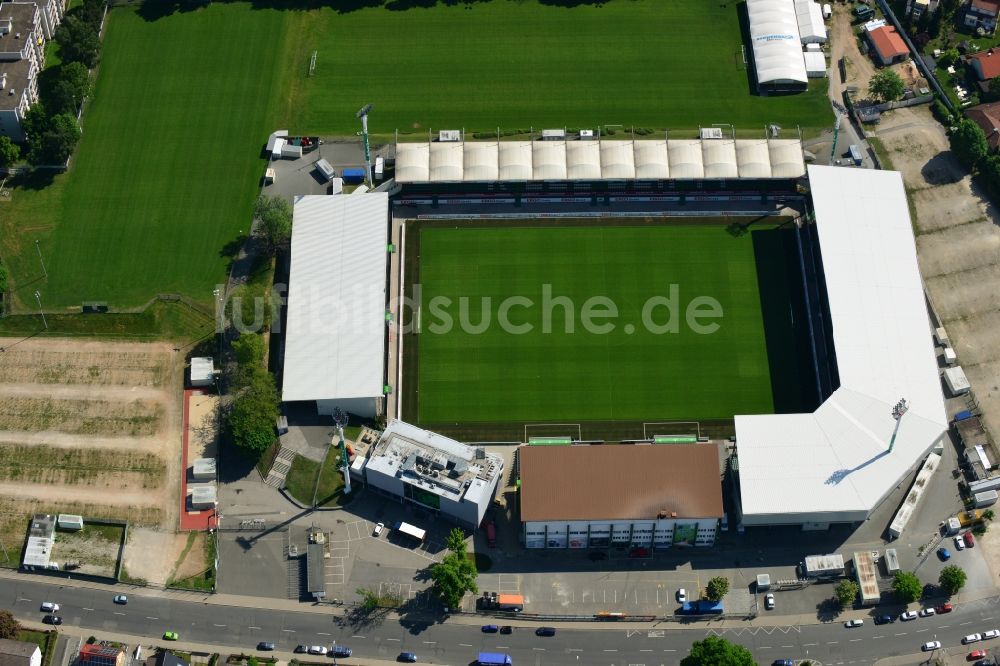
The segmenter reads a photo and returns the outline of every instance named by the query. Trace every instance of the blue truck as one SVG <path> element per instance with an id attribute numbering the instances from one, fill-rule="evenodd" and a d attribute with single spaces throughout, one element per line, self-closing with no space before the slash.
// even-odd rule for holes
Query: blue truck
<path id="1" fill-rule="evenodd" d="M 723 603 L 709 600 L 698 600 L 683 603 L 681 609 L 681 613 L 690 615 L 703 614 L 721 614 L 724 612 Z"/>
<path id="2" fill-rule="evenodd" d="M 496 653 L 482 652 L 478 654 L 477 663 L 481 666 L 512 666 L 512 660 L 509 655 L 502 653 Z"/>

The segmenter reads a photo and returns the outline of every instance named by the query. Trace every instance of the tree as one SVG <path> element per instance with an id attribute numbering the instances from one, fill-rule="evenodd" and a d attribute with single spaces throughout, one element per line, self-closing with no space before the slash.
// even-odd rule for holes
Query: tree
<path id="1" fill-rule="evenodd" d="M 967 118 L 962 118 L 957 123 L 949 138 L 951 149 L 959 160 L 970 170 L 975 168 L 988 153 L 988 145 L 985 135 L 980 127 L 975 123 Z"/>
<path id="2" fill-rule="evenodd" d="M 706 589 L 706 597 L 713 601 L 720 601 L 728 593 L 730 585 L 728 578 L 722 576 L 718 576 L 709 580 Z"/>
<path id="3" fill-rule="evenodd" d="M 232 343 L 232 348 L 238 364 L 248 368 L 257 367 L 261 367 L 263 363 L 265 351 L 264 341 L 262 336 L 254 333 L 245 333 Z"/>
<path id="4" fill-rule="evenodd" d="M 900 571 L 895 574 L 893 582 L 893 590 L 903 603 L 911 603 L 919 599 L 922 593 L 922 586 L 918 577 L 913 573 Z"/>
<path id="5" fill-rule="evenodd" d="M 275 422 L 279 415 L 278 406 L 279 402 L 274 377 L 263 368 L 257 368 L 253 373 L 248 385 L 236 398 L 227 417 L 227 424 L 234 443 L 239 447 L 258 454 L 267 449 L 275 441 Z"/>
<path id="6" fill-rule="evenodd" d="M 91 91 L 90 73 L 82 63 L 74 61 L 59 66 L 56 79 L 48 93 L 47 98 L 48 102 L 47 106 L 51 114 L 64 113 L 71 113 L 75 115 L 85 98 Z"/>
<path id="7" fill-rule="evenodd" d="M 21 629 L 20 625 L 9 610 L 4 609 L 0 611 L 0 639 L 16 640 Z"/>
<path id="8" fill-rule="evenodd" d="M 75 116 L 67 114 L 58 114 L 49 118 L 41 134 L 31 141 L 29 160 L 34 164 L 62 164 L 69 158 L 78 143 L 81 133 Z"/>
<path id="9" fill-rule="evenodd" d="M 452 552 L 464 556 L 467 550 L 466 546 L 465 535 L 461 529 L 456 527 L 449 532 L 446 542 L 447 549 Z"/>
<path id="10" fill-rule="evenodd" d="M 90 23 L 78 14 L 67 14 L 60 25 L 56 32 L 55 39 L 60 45 L 60 53 L 64 62 L 80 62 L 90 70 L 98 64 L 101 45 L 97 29 Z"/>
<path id="11" fill-rule="evenodd" d="M 292 207 L 286 199 L 279 197 L 269 197 L 261 195 L 257 200 L 254 209 L 254 217 L 259 220 L 258 235 L 264 243 L 268 251 L 273 254 L 281 247 L 287 243 L 291 236 L 292 216 Z"/>
<path id="12" fill-rule="evenodd" d="M 857 583 L 851 580 L 844 580 L 837 584 L 834 590 L 835 598 L 840 605 L 841 609 L 852 606 L 857 597 L 859 591 L 859 587 Z"/>
<path id="13" fill-rule="evenodd" d="M 689 655 L 680 661 L 680 666 L 757 666 L 752 654 L 748 649 L 740 645 L 734 644 L 718 636 L 708 636 L 704 639 L 693 643 Z"/>
<path id="14" fill-rule="evenodd" d="M 954 595 L 965 585 L 967 578 L 966 572 L 960 567 L 956 565 L 950 565 L 943 568 L 939 576 L 939 583 L 944 590 L 950 595 Z"/>
<path id="15" fill-rule="evenodd" d="M 441 562 L 431 566 L 430 575 L 433 582 L 433 590 L 440 600 L 449 608 L 456 608 L 460 606 L 462 599 L 467 592 L 478 593 L 477 579 L 478 573 L 474 562 L 463 553 L 451 552 L 443 558 Z"/>
<path id="16" fill-rule="evenodd" d="M 987 510 L 983 512 L 982 517 L 984 521 L 990 522 L 994 520 L 995 516 L 995 512 L 991 509 L 987 509 Z"/>
<path id="17" fill-rule="evenodd" d="M 0 168 L 9 166 L 15 164 L 18 160 L 20 156 L 20 148 L 8 136 L 0 136 Z"/>
<path id="18" fill-rule="evenodd" d="M 939 66 L 946 68 L 953 65 L 958 62 L 960 55 L 956 48 L 949 48 L 942 53 L 937 62 Z"/>
<path id="19" fill-rule="evenodd" d="M 21 122 L 22 131 L 24 132 L 29 149 L 24 156 L 30 159 L 30 149 L 35 145 L 41 141 L 41 137 L 48 126 L 48 115 L 43 102 L 35 102 L 28 110 Z"/>
<path id="20" fill-rule="evenodd" d="M 868 91 L 873 98 L 882 102 L 891 101 L 898 99 L 902 96 L 905 88 L 904 83 L 898 74 L 891 70 L 885 69 L 876 73 L 870 80 Z"/>

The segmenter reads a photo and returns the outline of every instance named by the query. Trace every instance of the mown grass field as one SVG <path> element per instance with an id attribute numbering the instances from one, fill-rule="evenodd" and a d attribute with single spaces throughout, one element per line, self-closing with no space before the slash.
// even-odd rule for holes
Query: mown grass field
<path id="1" fill-rule="evenodd" d="M 407 340 L 416 346 L 416 398 L 416 419 L 426 425 L 477 422 L 541 422 L 705 420 L 731 419 L 734 414 L 773 413 L 774 404 L 753 234 L 733 237 L 723 225 L 691 222 L 641 226 L 548 223 L 536 219 L 532 227 L 501 225 L 428 226 L 419 231 L 419 282 L 421 289 L 419 332 Z M 697 320 L 698 325 L 718 323 L 716 331 L 707 334 L 688 324 L 686 313 L 694 298 L 713 298 L 721 307 L 722 317 Z M 611 327 L 606 332 L 583 325 L 584 303 L 592 297 L 607 297 L 617 309 L 617 317 L 590 320 Z M 677 331 L 658 329 L 670 320 L 670 305 L 648 306 L 660 296 L 676 302 Z M 571 317 L 563 306 L 545 306 L 544 285 L 550 285 L 550 303 L 563 296 L 573 305 Z M 512 296 L 522 298 L 506 311 L 510 328 L 499 323 L 504 301 Z M 463 325 L 461 298 L 469 303 Z M 475 330 L 486 316 L 490 325 Z M 572 319 L 573 331 L 567 333 L 567 319 Z"/>
<path id="2" fill-rule="evenodd" d="M 735 0 L 708 3 L 695 0 L 614 0 L 601 4 L 581 3 L 571 7 L 536 0 L 446 3 L 403 11 L 393 9 L 415 3 L 395 0 L 384 5 L 344 12 L 324 8 L 311 14 L 301 37 L 290 126 L 319 132 L 351 135 L 360 128 L 354 114 L 364 103 L 374 103 L 370 121 L 371 132 L 410 132 L 465 127 L 468 131 L 539 127 L 591 127 L 606 124 L 654 128 L 690 129 L 715 123 L 732 123 L 743 129 L 762 129 L 766 123 L 817 128 L 830 125 L 833 119 L 823 80 L 806 94 L 767 98 L 751 95 L 743 57 L 738 5 Z M 309 56 L 318 51 L 315 75 L 307 78 Z"/>
<path id="3" fill-rule="evenodd" d="M 249 225 L 250 212 L 263 167 L 260 152 L 268 133 L 273 130 L 285 104 L 290 66 L 285 56 L 292 13 L 257 9 L 246 3 L 218 4 L 147 20 L 133 7 L 114 8 L 107 19 L 102 61 L 93 99 L 83 118 L 84 133 L 68 174 L 45 180 L 15 181 L 12 202 L 3 205 L 0 251 L 10 267 L 14 304 L 24 311 L 36 308 L 34 292 L 38 290 L 47 309 L 79 305 L 82 300 L 105 300 L 117 307 L 139 306 L 158 293 L 181 293 L 210 304 L 214 285 L 225 277 L 228 261 L 226 250 Z M 34 243 L 39 239 L 49 276 L 43 279 Z"/>

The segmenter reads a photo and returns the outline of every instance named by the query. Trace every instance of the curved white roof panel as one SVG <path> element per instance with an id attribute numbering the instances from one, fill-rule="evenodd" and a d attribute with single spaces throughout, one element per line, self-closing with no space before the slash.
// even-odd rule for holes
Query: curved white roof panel
<path id="1" fill-rule="evenodd" d="M 533 170 L 533 180 L 567 180 L 566 141 L 535 141 L 532 146 Z"/>
<path id="2" fill-rule="evenodd" d="M 702 148 L 704 172 L 706 178 L 735 178 L 739 176 L 736 156 L 735 141 L 731 139 L 713 139 L 702 141 Z"/>
<path id="3" fill-rule="evenodd" d="M 740 177 L 747 178 L 771 178 L 772 174 L 768 142 L 765 138 L 756 140 L 736 140 L 736 159 Z"/>
<path id="4" fill-rule="evenodd" d="M 746 0 L 752 48 L 758 83 L 762 85 L 792 83 L 807 84 L 807 79 L 801 47 L 800 35 L 794 5 L 788 0 Z"/>
<path id="5" fill-rule="evenodd" d="M 497 142 L 466 142 L 464 146 L 464 168 L 463 179 L 467 181 L 497 181 L 499 176 L 498 146 Z"/>
<path id="6" fill-rule="evenodd" d="M 864 520 L 939 441 L 947 429 L 947 420 L 903 181 L 898 172 L 810 166 L 808 170 L 829 301 L 833 342 L 837 358 L 841 386 L 812 414 L 736 416 L 736 426 L 743 524 L 752 525 L 812 522 L 846 522 Z M 891 411 L 899 399 L 907 399 L 910 408 L 897 424 Z"/>
<path id="7" fill-rule="evenodd" d="M 602 177 L 606 179 L 636 179 L 634 148 L 632 141 L 600 141 L 600 157 Z"/>
<path id="8" fill-rule="evenodd" d="M 533 179 L 532 141 L 511 141 L 499 143 L 499 180 L 504 181 L 525 181 Z"/>
<path id="9" fill-rule="evenodd" d="M 801 42 L 804 44 L 809 43 L 825 43 L 827 39 L 827 33 L 820 5 L 812 0 L 795 0 L 794 4 Z"/>
<path id="10" fill-rule="evenodd" d="M 699 179 L 704 177 L 703 157 L 702 153 L 701 140 L 693 139 L 685 140 L 671 140 L 667 142 L 671 177 L 675 179 Z"/>
<path id="11" fill-rule="evenodd" d="M 309 195 L 296 197 L 294 202 L 282 396 L 284 401 L 372 398 L 382 396 L 385 359 L 385 293 L 386 287 L 388 194 L 368 192 L 362 195 Z"/>
<path id="12" fill-rule="evenodd" d="M 647 141 L 634 141 L 634 153 L 636 177 L 640 179 L 665 179 L 670 178 L 669 160 L 666 140 L 651 140 Z"/>
<path id="13" fill-rule="evenodd" d="M 805 170 L 800 141 L 796 139 L 757 140 L 705 139 L 654 140 L 504 141 L 405 143 L 396 144 L 396 179 L 398 183 L 528 181 L 551 180 L 751 178 L 796 178 L 804 176 Z"/>
<path id="14" fill-rule="evenodd" d="M 596 180 L 602 178 L 600 147 L 598 141 L 575 141 L 565 142 L 565 154 L 567 178 L 573 180 Z"/>
<path id="15" fill-rule="evenodd" d="M 429 159 L 430 143 L 396 143 L 395 178 L 401 182 L 427 182 L 429 178 Z"/>
<path id="16" fill-rule="evenodd" d="M 430 146 L 429 167 L 429 180 L 433 182 L 439 182 L 462 181 L 464 168 L 464 151 L 462 142 L 432 142 Z"/>
<path id="17" fill-rule="evenodd" d="M 797 178 L 806 175 L 806 169 L 800 141 L 795 139 L 771 139 L 769 143 L 769 150 L 772 176 L 776 178 Z"/>

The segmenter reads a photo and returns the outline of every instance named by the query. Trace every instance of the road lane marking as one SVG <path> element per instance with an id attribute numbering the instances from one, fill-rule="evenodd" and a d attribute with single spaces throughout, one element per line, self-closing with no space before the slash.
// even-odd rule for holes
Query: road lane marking
<path id="1" fill-rule="evenodd" d="M 532 647 L 534 648 L 531 648 L 535 651 L 545 651 L 545 648 Z"/>
<path id="2" fill-rule="evenodd" d="M 464 647 L 472 647 L 472 645 L 468 644 L 461 644 L 460 642 L 459 646 Z"/>
<path id="3" fill-rule="evenodd" d="M 965 621 L 967 622 L 960 623 L 959 626 L 963 626 L 973 623 L 970 621 Z"/>
<path id="4" fill-rule="evenodd" d="M 840 642 L 838 641 L 828 641 L 827 643 L 828 645 L 837 644 Z"/>
<path id="5" fill-rule="evenodd" d="M 428 645 L 432 645 L 436 644 L 436 641 L 423 641 L 423 643 Z"/>
<path id="6" fill-rule="evenodd" d="M 858 642 L 862 640 L 863 639 L 857 638 L 859 639 L 850 639 L 849 642 Z"/>
<path id="7" fill-rule="evenodd" d="M 280 631 L 290 633 L 295 633 L 295 630 L 291 629 L 283 629 Z"/>
<path id="8" fill-rule="evenodd" d="M 874 636 L 873 639 L 879 639 L 884 638 L 884 636 Z"/>
<path id="9" fill-rule="evenodd" d="M 920 629 L 915 631 L 914 633 L 919 633 L 928 631 L 928 629 L 926 628 L 924 629 Z"/>
<path id="10" fill-rule="evenodd" d="M 616 652 L 619 650 L 615 649 L 605 649 L 602 651 L 607 652 Z"/>
<path id="11" fill-rule="evenodd" d="M 940 625 L 939 627 L 940 629 L 947 628 L 948 628 L 952 625 Z"/>
<path id="12" fill-rule="evenodd" d="M 810 646 L 815 646 L 819 644 L 817 643 L 806 643 L 808 644 L 804 644 L 802 645 L 807 647 Z"/>
<path id="13" fill-rule="evenodd" d="M 584 650 L 580 649 L 573 648 L 569 648 L 565 651 L 570 652 L 581 652 Z"/>
<path id="14" fill-rule="evenodd" d="M 359 639 L 365 639 L 366 637 L 362 635 L 352 635 L 352 638 Z"/>
<path id="15" fill-rule="evenodd" d="M 789 645 L 782 645 L 781 647 L 786 649 L 788 648 L 792 648 L 795 646 Z"/>
<path id="16" fill-rule="evenodd" d="M 330 633 L 322 632 L 317 632 L 317 635 L 329 636 L 331 635 Z"/>
<path id="17" fill-rule="evenodd" d="M 92 608 L 82 607 L 82 610 L 87 611 L 93 611 L 94 609 Z"/>
<path id="18" fill-rule="evenodd" d="M 985 620 L 993 620 L 994 618 L 994 616 L 988 616 L 983 618 Z"/>
<path id="19" fill-rule="evenodd" d="M 894 635 L 896 636 L 903 636 L 907 635 L 906 632 L 902 632 L 904 633 L 898 633 Z"/>
<path id="20" fill-rule="evenodd" d="M 497 645 L 496 648 L 499 649 L 509 649 L 509 646 L 503 646 Z M 391 640 L 393 639 L 388 639 Z"/>
<path id="21" fill-rule="evenodd" d="M 17 600 L 20 601 L 22 601 L 31 602 L 32 600 L 28 598 L 21 598 Z"/>
<path id="22" fill-rule="evenodd" d="M 115 615 L 119 615 L 123 616 L 126 614 L 123 612 L 116 612 L 118 611 L 114 612 Z"/>
<path id="23" fill-rule="evenodd" d="M 397 638 L 387 638 L 384 640 L 389 641 L 399 642 L 401 640 Z"/>
<path id="24" fill-rule="evenodd" d="M 676 649 L 664 649 L 664 652 L 676 652 Z"/>
<path id="25" fill-rule="evenodd" d="M 641 649 L 638 651 L 643 652 L 653 652 L 653 650 L 651 649 Z"/>
<path id="26" fill-rule="evenodd" d="M 151 620 L 157 620 L 160 618 L 156 617 L 146 616 L 146 618 L 144 619 Z M 253 628 L 252 626 L 251 628 Z"/>
<path id="27" fill-rule="evenodd" d="M 760 646 L 760 649 L 772 649 L 772 646 Z"/>

